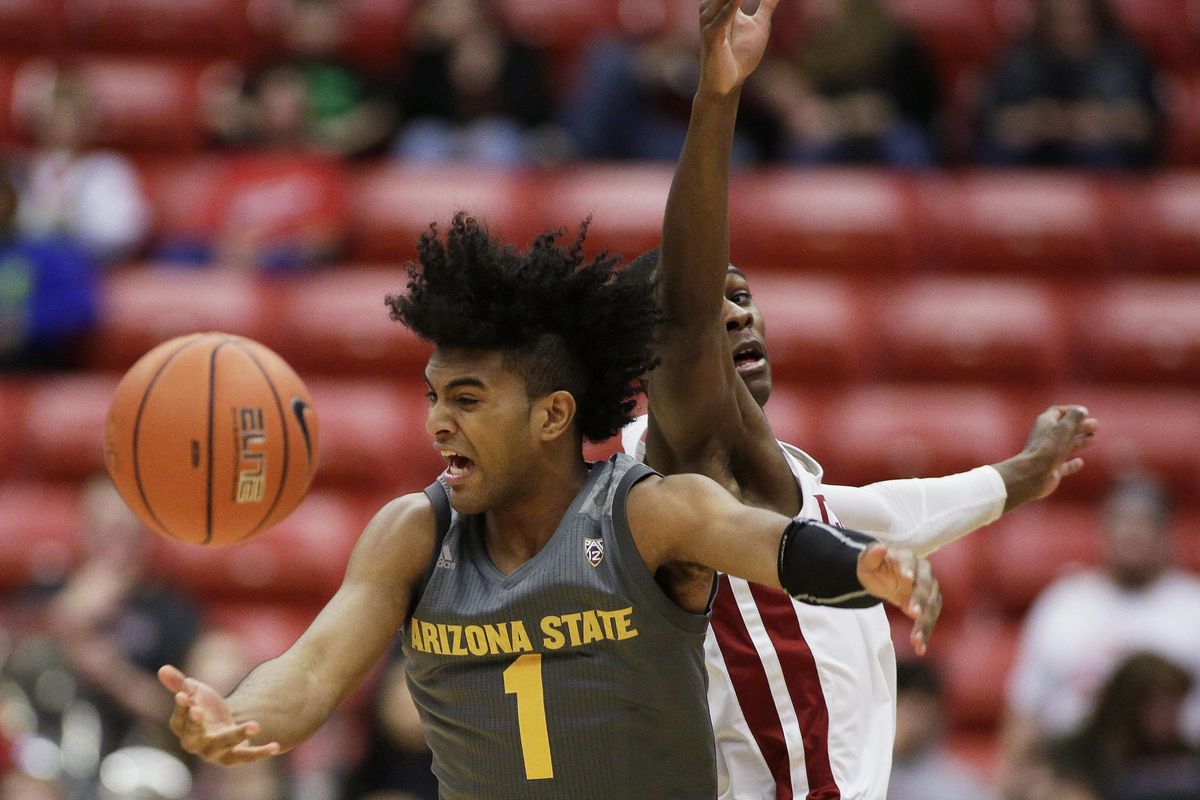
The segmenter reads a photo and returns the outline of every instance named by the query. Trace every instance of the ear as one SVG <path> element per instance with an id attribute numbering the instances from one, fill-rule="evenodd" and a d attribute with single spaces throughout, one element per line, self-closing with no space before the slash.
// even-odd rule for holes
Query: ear
<path id="1" fill-rule="evenodd" d="M 560 390 L 545 395 L 535 401 L 531 416 L 531 424 L 534 429 L 534 433 L 540 441 L 549 442 L 559 438 L 570 430 L 576 413 L 576 400 L 570 392 Z"/>

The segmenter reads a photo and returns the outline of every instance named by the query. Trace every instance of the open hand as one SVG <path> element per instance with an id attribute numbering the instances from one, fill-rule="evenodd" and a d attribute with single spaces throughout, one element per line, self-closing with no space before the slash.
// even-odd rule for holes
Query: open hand
<path id="1" fill-rule="evenodd" d="M 942 607 L 942 600 L 937 580 L 927 559 L 918 557 L 909 551 L 893 550 L 882 544 L 873 544 L 859 556 L 857 570 L 860 582 L 869 593 L 897 607 L 915 622 L 909 638 L 917 655 L 924 655 Z"/>
<path id="2" fill-rule="evenodd" d="M 772 16 L 780 0 L 762 0 L 754 14 L 749 15 L 740 10 L 743 0 L 703 0 L 700 7 L 701 47 L 701 89 L 725 95 L 738 91 L 761 61 L 769 38 Z"/>
<path id="3" fill-rule="evenodd" d="M 1079 472 L 1085 463 L 1078 453 L 1092 442 L 1098 430 L 1098 421 L 1090 416 L 1086 407 L 1075 405 L 1054 405 L 1036 418 L 1024 450 L 1016 456 L 994 466 L 1004 479 L 1008 495 L 1005 512 L 1026 501 L 1043 498 L 1056 490 L 1063 478 Z"/>
<path id="4" fill-rule="evenodd" d="M 219 693 L 204 683 L 186 676 L 176 667 L 168 665 L 159 669 L 158 676 L 162 685 L 174 694 L 175 705 L 169 724 L 171 729 L 179 738 L 183 749 L 215 764 L 229 766 L 260 760 L 281 753 L 281 746 L 276 742 L 258 746 L 249 744 L 249 739 L 260 732 L 259 723 L 252 721 L 237 724 L 228 705 Z"/>

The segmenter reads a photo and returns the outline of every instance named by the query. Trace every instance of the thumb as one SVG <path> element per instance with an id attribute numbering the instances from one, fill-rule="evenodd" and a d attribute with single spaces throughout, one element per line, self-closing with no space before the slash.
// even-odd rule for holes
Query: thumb
<path id="1" fill-rule="evenodd" d="M 172 665 L 164 665 L 159 669 L 157 674 L 160 683 L 171 692 L 176 693 L 184 690 L 185 686 L 185 675 L 177 668 Z"/>
<path id="2" fill-rule="evenodd" d="M 861 575 L 864 571 L 870 573 L 878 571 L 883 565 L 887 558 L 889 552 L 887 546 L 881 543 L 873 543 L 859 556 L 859 571 Z"/>

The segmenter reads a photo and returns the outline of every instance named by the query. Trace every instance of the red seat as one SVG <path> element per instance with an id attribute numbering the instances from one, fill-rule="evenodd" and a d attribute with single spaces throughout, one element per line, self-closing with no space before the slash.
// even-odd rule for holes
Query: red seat
<path id="1" fill-rule="evenodd" d="M 976 598 L 979 585 L 979 565 L 982 540 L 989 535 L 988 531 L 973 533 L 946 546 L 933 553 L 930 558 L 943 598 L 942 622 L 958 619 L 967 614 Z"/>
<path id="2" fill-rule="evenodd" d="M 1163 81 L 1166 94 L 1167 128 L 1167 155 L 1169 163 L 1193 167 L 1200 165 L 1200 72 L 1194 71 L 1180 75 L 1164 76 Z"/>
<path id="3" fill-rule="evenodd" d="M 64 13 L 68 35 L 73 46 L 91 50 L 119 50 L 170 54 L 215 53 L 244 56 L 247 39 L 247 0 L 175 0 L 166 4 L 160 0 L 64 0 Z"/>
<path id="4" fill-rule="evenodd" d="M 970 272 L 1023 272 L 1042 276 L 1057 274 L 1075 276 L 1102 274 L 1112 266 L 1114 245 L 1111 239 L 1112 219 L 1111 204 L 1099 183 L 1090 178 L 1076 174 L 1044 173 L 977 173 L 961 179 L 932 178 L 922 184 L 921 199 L 925 255 L 928 263 L 948 270 Z"/>
<path id="5" fill-rule="evenodd" d="M 285 602 L 252 602 L 225 600 L 207 604 L 205 617 L 211 626 L 231 632 L 246 649 L 246 655 L 251 665 L 274 658 L 290 647 L 314 619 L 320 608 L 309 603 Z"/>
<path id="6" fill-rule="evenodd" d="M 20 444 L 23 433 L 22 428 L 24 409 L 24 395 L 23 386 L 15 381 L 9 379 L 0 382 L 0 477 L 7 476 L 20 462 Z"/>
<path id="7" fill-rule="evenodd" d="M 198 147 L 202 138 L 202 125 L 198 95 L 204 69 L 189 63 L 166 59 L 94 58 L 80 60 L 78 67 L 80 77 L 98 118 L 94 139 L 99 146 L 175 151 Z M 45 59 L 33 59 L 21 65 L 17 78 L 18 91 L 14 101 L 26 115 L 52 90 L 56 67 Z"/>
<path id="8" fill-rule="evenodd" d="M 931 52 L 945 78 L 945 87 L 951 86 L 955 78 L 963 69 L 982 64 L 993 58 L 1002 41 L 992 9 L 987 2 L 958 2 L 948 3 L 943 0 L 888 0 L 887 5 L 900 19 L 912 29 Z"/>
<path id="9" fill-rule="evenodd" d="M 1060 374 L 1066 358 L 1060 315 L 1048 286 L 1031 280 L 1015 279 L 932 277 L 881 292 L 878 322 L 884 372 L 889 378 L 916 379 L 990 380 L 994 379 L 1037 380 Z"/>
<path id="10" fill-rule="evenodd" d="M 999 604 L 1004 611 L 1015 614 L 1023 613 L 1039 593 L 1056 578 L 1084 566 L 1097 564 L 1099 558 L 1098 539 L 1098 509 L 1092 504 L 1053 502 L 1031 504 L 1018 509 L 977 534 L 982 547 L 983 567 L 980 585 L 989 601 Z"/>
<path id="11" fill-rule="evenodd" d="M 803 274 L 788 277 L 764 271 L 749 275 L 750 290 L 766 323 L 766 342 L 776 380 L 800 381 L 855 378 L 861 375 L 866 355 L 870 350 L 870 326 L 862 323 L 865 317 L 863 304 L 853 284 L 841 279 Z"/>
<path id="12" fill-rule="evenodd" d="M 1014 422 L 1012 405 L 1003 393 L 989 389 L 883 385 L 868 385 L 843 392 L 824 404 L 823 424 L 819 427 L 828 482 L 852 485 L 893 478 L 943 475 L 994 462 L 1017 451 L 1023 442 L 1024 430 Z"/>
<path id="13" fill-rule="evenodd" d="M 1101 429 L 1094 442 L 1083 454 L 1087 466 L 1082 472 L 1065 481 L 1059 492 L 1095 496 L 1109 487 L 1113 479 L 1133 471 L 1148 470 L 1170 483 L 1182 498 L 1194 498 L 1200 476 L 1200 458 L 1196 446 L 1200 439 L 1200 404 L 1193 389 L 1114 388 L 1109 386 L 1086 385 L 1063 388 L 1060 395 L 1066 401 L 1083 403 L 1100 422 Z"/>
<path id="14" fill-rule="evenodd" d="M 0 4 L 0 52 L 10 53 L 16 51 L 43 54 L 54 52 L 61 39 L 62 14 L 60 4 L 52 0 L 6 0 Z"/>
<path id="15" fill-rule="evenodd" d="M 823 459 L 822 440 L 818 435 L 820 423 L 818 412 L 820 399 L 807 392 L 804 384 L 776 382 L 769 401 L 764 410 L 776 437 L 807 452 L 819 461 Z"/>
<path id="16" fill-rule="evenodd" d="M 790 271 L 837 271 L 889 276 L 911 269 L 917 264 L 911 203 L 902 180 L 887 171 L 813 170 L 774 170 L 736 176 L 732 183 L 730 207 L 732 251 L 735 262 Z"/>
<path id="17" fill-rule="evenodd" d="M 395 164 L 362 169 L 352 176 L 349 195 L 351 250 L 358 258 L 384 261 L 415 257 L 418 238 L 435 221 L 444 233 L 455 211 L 464 210 L 484 221 L 491 232 L 509 241 L 525 244 L 550 225 L 546 221 L 525 219 L 530 202 L 523 192 L 523 179 L 511 173 L 474 168 L 414 167 Z"/>
<path id="18" fill-rule="evenodd" d="M 1195 276 L 1200 259 L 1200 173 L 1181 172 L 1164 174 L 1152 179 L 1129 196 L 1125 205 L 1125 223 L 1146 265 L 1154 270 Z"/>
<path id="19" fill-rule="evenodd" d="M 1007 676 L 1015 657 L 1019 634 L 1018 624 L 997 618 L 974 617 L 963 620 L 956 628 L 936 631 L 930 653 L 940 669 L 944 682 L 951 724 L 955 726 L 994 728 L 998 722 L 1005 702 L 1004 698 Z"/>
<path id="20" fill-rule="evenodd" d="M 1083 296 L 1079 305 L 1076 339 L 1082 346 L 1083 363 L 1090 377 L 1120 381 L 1155 380 L 1193 386 L 1200 371 L 1200 280 L 1178 281 L 1138 281 L 1127 280 L 1111 284 L 1101 289 L 1093 296 Z"/>
<path id="21" fill-rule="evenodd" d="M 247 273 L 205 269 L 171 268 L 147 264 L 106 279 L 102 292 L 102 308 L 100 328 L 90 345 L 91 362 L 94 366 L 123 371 L 153 347 L 171 338 L 199 331 L 220 331 L 259 339 L 263 337 L 267 321 L 261 287 Z"/>
<path id="22" fill-rule="evenodd" d="M 218 548 L 165 542 L 157 555 L 157 568 L 163 575 L 169 575 L 173 585 L 205 598 L 224 598 L 289 599 L 310 603 L 325 602 L 340 584 L 349 555 L 366 520 L 362 518 L 357 505 L 336 494 L 312 490 L 293 513 L 273 528 L 244 544 Z"/>
<path id="23" fill-rule="evenodd" d="M 104 435 L 107 411 L 116 389 L 116 379 L 108 376 L 81 375 L 50 378 L 39 382 L 30 389 L 26 402 L 21 450 L 22 468 L 39 477 L 77 479 L 104 469 Z"/>
<path id="24" fill-rule="evenodd" d="M 1148 50 L 1156 66 L 1172 69 L 1183 67 L 1194 67 L 1200 64 L 1198 49 L 1200 42 L 1200 11 L 1193 0 L 1113 0 L 1112 4 L 1125 28 Z"/>
<path id="25" fill-rule="evenodd" d="M 14 112 L 13 103 L 13 81 L 17 68 L 15 63 L 0 58 L 0 146 L 9 143 L 16 134 L 13 123 Z"/>
<path id="26" fill-rule="evenodd" d="M 65 577 L 79 557 L 80 545 L 77 536 L 79 523 L 76 493 L 72 486 L 22 481 L 0 483 L 0 588 L 7 590 L 37 584 L 55 584 Z"/>
<path id="27" fill-rule="evenodd" d="M 427 404 L 425 385 L 415 372 L 410 379 L 402 383 L 360 382 L 320 380 L 309 383 L 320 429 L 320 459 L 316 480 L 323 482 L 337 482 L 363 489 L 379 487 L 390 490 L 393 496 L 421 490 L 435 479 L 446 466 L 432 445 L 432 438 L 424 431 Z"/>
<path id="28" fill-rule="evenodd" d="M 398 54 L 403 46 L 409 13 L 415 4 L 410 0 L 342 0 L 338 5 L 341 12 L 342 39 L 338 54 L 354 63 L 383 74 L 394 69 Z M 251 0 L 249 7 L 249 17 L 253 46 L 261 57 L 285 56 L 288 49 L 283 37 L 287 10 L 292 0 Z"/>
<path id="29" fill-rule="evenodd" d="M 194 240 L 207 236 L 205 214 L 212 202 L 212 198 L 224 167 L 223 160 L 210 157 L 189 158 L 157 156 L 138 160 L 140 178 L 148 199 L 154 210 L 157 239 L 173 240 L 180 239 Z"/>
<path id="30" fill-rule="evenodd" d="M 1200 574 L 1200 512 L 1193 508 L 1176 514 L 1173 530 L 1176 542 L 1177 563 L 1184 568 Z"/>
<path id="31" fill-rule="evenodd" d="M 391 320 L 384 298 L 404 291 L 407 281 L 405 273 L 398 267 L 390 270 L 363 269 L 350 272 L 326 273 L 292 281 L 280 286 L 277 299 L 280 304 L 273 329 L 267 341 L 298 369 L 332 374 L 371 373 L 380 376 L 418 377 L 426 362 L 431 349 L 399 322 Z"/>
<path id="32" fill-rule="evenodd" d="M 671 167 L 639 165 L 635 166 L 616 166 L 574 167 L 555 172 L 537 185 L 534 222 L 539 230 L 565 228 L 567 244 L 573 240 L 580 222 L 590 215 L 592 219 L 587 238 L 587 251 L 593 255 L 603 250 L 622 255 L 627 261 L 659 244 L 667 195 L 673 173 Z"/>
<path id="33" fill-rule="evenodd" d="M 522 40 L 555 49 L 577 48 L 615 28 L 618 20 L 618 2 L 614 0 L 559 0 L 553 3 L 546 3 L 539 0 L 502 0 L 498 4 L 510 29 Z M 649 14 L 661 13 L 656 9 L 648 9 Z"/>

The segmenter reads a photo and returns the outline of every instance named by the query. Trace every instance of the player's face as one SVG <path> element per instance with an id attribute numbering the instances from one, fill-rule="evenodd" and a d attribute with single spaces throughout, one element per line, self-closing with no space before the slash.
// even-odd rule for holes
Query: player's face
<path id="1" fill-rule="evenodd" d="M 450 489 L 450 500 L 455 509 L 464 514 L 482 513 L 499 507 L 527 488 L 527 476 L 536 469 L 537 456 L 531 421 L 531 407 L 522 378 L 504 367 L 500 352 L 438 348 L 431 356 L 425 372 L 429 399 L 426 427 L 447 465 L 442 477 Z"/>
<path id="2" fill-rule="evenodd" d="M 765 323 L 750 291 L 748 281 L 742 272 L 731 266 L 726 274 L 724 314 L 731 354 L 736 370 L 759 405 L 765 405 L 770 394 L 772 385 L 771 368 L 765 345 Z"/>

